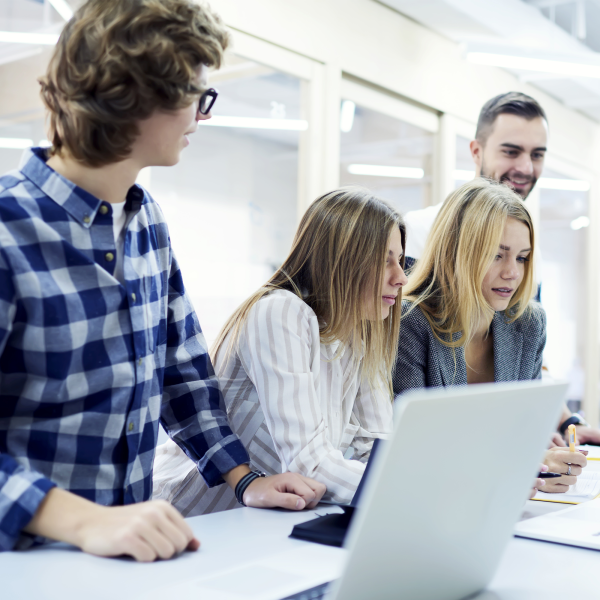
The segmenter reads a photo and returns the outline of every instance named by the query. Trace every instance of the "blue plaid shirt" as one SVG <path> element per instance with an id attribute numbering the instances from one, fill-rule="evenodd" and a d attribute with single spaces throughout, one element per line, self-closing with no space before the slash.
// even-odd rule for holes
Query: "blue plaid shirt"
<path id="1" fill-rule="evenodd" d="M 137 185 L 130 188 L 125 207 L 128 219 L 124 250 L 124 287 L 113 276 L 116 260 L 111 205 L 90 195 L 47 167 L 44 149 L 34 148 L 26 153 L 19 169 L 0 178 L 0 551 L 30 545 L 33 538 L 20 534 L 49 490 L 56 485 L 102 505 L 123 505 L 150 499 L 152 488 L 152 471 L 159 421 L 195 463 L 210 487 L 223 481 L 221 474 L 250 460 L 245 449 L 228 425 L 220 391 L 195 314 L 186 294 L 161 210 L 151 197 Z"/>

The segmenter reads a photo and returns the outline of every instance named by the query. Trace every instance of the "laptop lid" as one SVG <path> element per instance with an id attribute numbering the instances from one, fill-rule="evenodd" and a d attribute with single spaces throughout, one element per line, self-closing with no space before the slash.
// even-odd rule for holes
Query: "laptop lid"
<path id="1" fill-rule="evenodd" d="M 331 598 L 338 600 L 363 600 L 370 597 L 444 600 L 459 599 L 484 588 L 492 577 L 522 509 L 552 431 L 556 428 L 567 385 L 526 382 L 421 390 L 405 395 L 397 402 L 394 434 L 388 442 L 381 445 L 377 459 L 373 460 L 365 490 L 352 522 L 347 541 L 349 556 L 342 577 L 333 584 Z"/>

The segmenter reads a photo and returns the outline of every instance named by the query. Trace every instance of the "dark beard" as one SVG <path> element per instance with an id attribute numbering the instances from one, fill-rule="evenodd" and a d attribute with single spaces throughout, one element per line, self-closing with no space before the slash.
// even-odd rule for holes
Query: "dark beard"
<path id="1" fill-rule="evenodd" d="M 523 196 L 516 190 L 512 190 L 521 196 L 523 200 L 526 200 L 528 196 L 531 192 L 535 186 L 537 182 L 537 178 L 531 177 L 531 187 L 525 196 Z M 480 176 L 486 178 L 491 179 L 495 179 L 491 175 L 487 174 L 483 160 L 482 161 L 481 172 Z M 501 175 L 499 183 L 506 183 L 509 179 L 507 175 Z M 512 188 L 508 183 L 508 187 Z"/>

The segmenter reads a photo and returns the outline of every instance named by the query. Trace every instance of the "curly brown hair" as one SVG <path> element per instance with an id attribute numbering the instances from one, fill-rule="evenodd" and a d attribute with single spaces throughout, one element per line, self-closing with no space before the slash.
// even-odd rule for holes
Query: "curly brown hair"
<path id="1" fill-rule="evenodd" d="M 229 34 L 220 18 L 205 5 L 199 5 L 190 0 L 88 0 L 65 26 L 49 64 L 46 75 L 40 79 L 42 98 L 49 112 L 49 139 L 52 144 L 50 154 L 67 155 L 86 165 L 96 167 L 120 161 L 130 154 L 133 141 L 138 134 L 137 122 L 147 118 L 156 110 L 174 110 L 190 105 L 202 91 L 196 86 L 197 70 L 200 65 L 219 68 L 230 39 Z"/>

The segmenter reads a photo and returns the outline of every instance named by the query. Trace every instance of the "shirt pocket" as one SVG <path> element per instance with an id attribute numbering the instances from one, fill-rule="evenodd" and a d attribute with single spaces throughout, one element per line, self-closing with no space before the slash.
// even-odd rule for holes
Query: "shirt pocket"
<path id="1" fill-rule="evenodd" d="M 359 425 L 347 424 L 341 437 L 339 449 L 344 455 L 354 438 L 359 429 Z"/>

